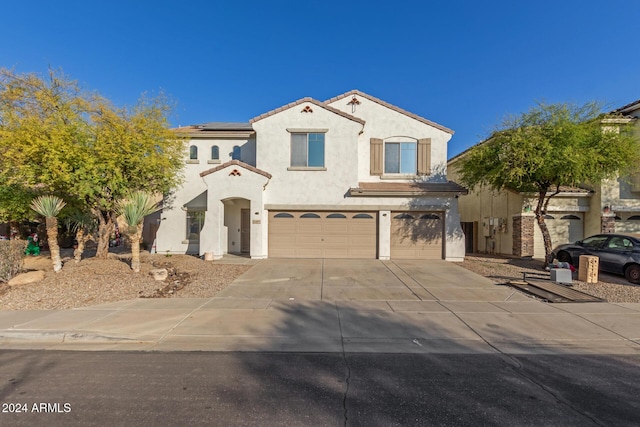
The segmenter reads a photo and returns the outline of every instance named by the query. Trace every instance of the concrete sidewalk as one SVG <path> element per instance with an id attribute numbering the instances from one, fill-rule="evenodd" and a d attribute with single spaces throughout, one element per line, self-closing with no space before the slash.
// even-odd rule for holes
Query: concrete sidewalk
<path id="1" fill-rule="evenodd" d="M 6 349 L 127 350 L 156 351 L 269 351 L 322 352 L 449 353 L 465 354 L 501 352 L 515 354 L 640 354 L 640 304 L 583 303 L 579 304 L 550 304 L 538 302 L 510 288 L 496 285 L 487 279 L 445 262 L 322 260 L 263 260 L 214 298 L 204 299 L 140 299 L 71 310 L 39 311 L 0 311 L 0 345 Z"/>

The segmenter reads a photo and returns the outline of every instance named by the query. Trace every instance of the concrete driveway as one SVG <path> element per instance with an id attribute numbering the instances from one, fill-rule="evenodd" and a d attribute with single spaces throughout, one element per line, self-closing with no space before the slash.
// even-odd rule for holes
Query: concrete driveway
<path id="1" fill-rule="evenodd" d="M 217 296 L 223 298 L 245 298 L 285 300 L 360 301 L 451 301 L 496 302 L 519 300 L 530 300 L 509 287 L 497 286 L 490 280 L 467 270 L 455 264 L 441 260 L 393 261 L 330 259 L 268 259 L 262 261 L 244 274 Z"/>

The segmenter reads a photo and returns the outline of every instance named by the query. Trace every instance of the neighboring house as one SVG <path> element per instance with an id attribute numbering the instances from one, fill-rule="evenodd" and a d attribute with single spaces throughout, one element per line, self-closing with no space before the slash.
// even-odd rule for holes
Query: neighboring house
<path id="1" fill-rule="evenodd" d="M 545 222 L 549 229 L 553 246 L 563 243 L 573 242 L 597 233 L 624 232 L 640 233 L 640 175 L 632 177 L 624 177 L 613 180 L 607 180 L 595 187 L 574 188 L 562 187 L 560 193 L 551 199 L 545 218 Z M 477 188 L 459 200 L 459 208 L 462 224 L 466 237 L 466 252 L 478 252 L 544 258 L 545 254 L 543 239 L 533 213 L 537 199 L 512 191 L 494 192 L 486 188 Z M 610 126 L 615 126 L 620 122 L 635 121 L 635 131 L 640 135 L 640 123 L 636 120 L 640 115 L 640 100 L 613 111 L 625 117 L 613 120 Z M 468 150 L 448 160 L 449 178 L 456 180 L 456 165 Z"/>
<path id="2" fill-rule="evenodd" d="M 183 184 L 152 220 L 151 234 L 155 234 L 155 250 L 160 253 L 190 253 L 204 255 L 206 259 L 218 259 L 227 253 L 245 253 L 254 258 L 322 258 L 445 259 L 460 262 L 464 256 L 464 241 L 458 213 L 458 196 L 467 193 L 464 188 L 446 179 L 447 144 L 454 131 L 355 90 L 322 102 L 307 97 L 254 118 L 248 123 L 210 123 L 176 129 L 189 138 Z"/>

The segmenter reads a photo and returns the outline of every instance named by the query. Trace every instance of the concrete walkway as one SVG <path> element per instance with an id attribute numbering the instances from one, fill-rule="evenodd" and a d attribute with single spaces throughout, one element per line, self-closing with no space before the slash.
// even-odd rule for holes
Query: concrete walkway
<path id="1" fill-rule="evenodd" d="M 596 354 L 640 354 L 640 304 L 583 303 L 579 304 L 549 304 L 536 301 L 508 287 L 501 286 L 451 263 L 436 261 L 313 260 L 262 260 L 215 297 L 207 299 L 139 299 L 70 310 L 0 311 L 0 344 L 2 348 L 25 349 L 181 351 L 262 351 L 427 353 Z"/>

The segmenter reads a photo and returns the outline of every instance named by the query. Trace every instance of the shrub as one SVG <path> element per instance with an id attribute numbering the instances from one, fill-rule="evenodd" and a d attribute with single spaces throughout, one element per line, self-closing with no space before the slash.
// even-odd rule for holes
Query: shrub
<path id="1" fill-rule="evenodd" d="M 24 256 L 24 252 L 27 243 L 23 240 L 0 240 L 0 282 L 7 282 L 18 273 L 21 271 L 23 264 Z"/>

